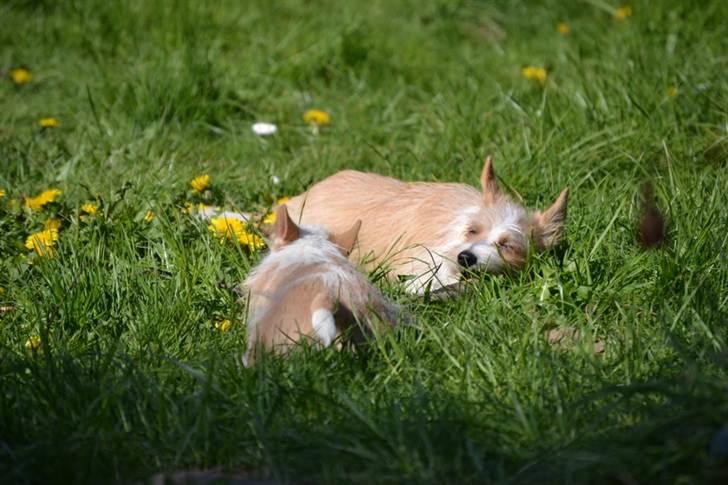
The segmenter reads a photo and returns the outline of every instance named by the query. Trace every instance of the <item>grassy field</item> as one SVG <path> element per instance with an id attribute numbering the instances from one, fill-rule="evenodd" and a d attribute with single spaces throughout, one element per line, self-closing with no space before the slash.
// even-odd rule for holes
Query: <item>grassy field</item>
<path id="1" fill-rule="evenodd" d="M 728 79 L 728 2 L 634 1 L 627 7 L 611 1 L 558 2 L 396 1 L 77 1 L 8 0 L 0 5 L 0 314 L 0 481 L 12 483 L 90 483 L 145 480 L 159 472 L 219 468 L 233 475 L 295 482 L 716 483 L 728 477 L 728 460 L 711 441 L 728 421 Z M 221 244 L 205 223 L 184 212 L 186 202 L 214 204 L 232 209 L 261 210 L 343 167 L 370 170 L 406 179 L 460 181 L 476 185 L 485 154 L 493 154 L 501 183 L 531 208 L 545 206 L 567 185 L 572 190 L 566 241 L 554 252 L 534 257 L 521 275 L 483 276 L 453 302 L 421 302 L 379 279 L 377 285 L 417 316 L 417 325 L 384 335 L 359 354 L 306 350 L 244 370 L 240 362 L 246 339 L 245 315 L 232 290 L 262 255 L 230 240 Z M 635 242 L 641 185 L 650 179 L 668 222 L 668 242 L 661 250 L 643 251 Z M 27 249 L 25 242 L 52 218 L 61 221 L 51 248 Z M 325 110 L 332 119 L 316 133 L 301 117 L 310 108 Z M 279 133 L 263 139 L 250 130 L 256 120 L 277 123 Z M 557 346 L 546 339 L 552 329 L 577 329 L 578 336 Z M 202 173 L 210 176 L 210 189 L 193 194 L 188 182 Z M 62 193 L 44 205 L 32 196 L 54 187 Z M 544 68 L 541 80 L 525 78 L 523 67 Z M 41 118 L 53 118 L 58 126 L 39 127 Z"/>

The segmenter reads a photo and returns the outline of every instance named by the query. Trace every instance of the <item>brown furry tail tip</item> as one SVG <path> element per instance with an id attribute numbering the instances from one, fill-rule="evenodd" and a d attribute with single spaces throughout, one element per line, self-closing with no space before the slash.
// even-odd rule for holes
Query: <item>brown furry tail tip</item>
<path id="1" fill-rule="evenodd" d="M 643 186 L 642 197 L 642 205 L 639 222 L 637 226 L 637 240 L 640 246 L 644 249 L 651 249 L 659 247 L 665 243 L 665 221 L 661 211 L 656 204 L 652 183 L 648 182 Z"/>

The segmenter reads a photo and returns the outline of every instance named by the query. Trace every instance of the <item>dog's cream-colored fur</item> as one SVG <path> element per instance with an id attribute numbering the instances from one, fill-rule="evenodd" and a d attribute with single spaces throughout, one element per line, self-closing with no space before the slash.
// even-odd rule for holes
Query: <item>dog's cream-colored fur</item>
<path id="1" fill-rule="evenodd" d="M 408 290 L 418 293 L 456 288 L 464 271 L 457 258 L 463 252 L 473 254 L 475 263 L 467 269 L 497 272 L 507 267 L 522 267 L 532 243 L 537 250 L 544 250 L 556 245 L 563 235 L 567 211 L 568 189 L 564 189 L 554 203 L 544 211 L 530 212 L 502 192 L 495 177 L 491 157 L 486 160 L 481 176 L 482 193 L 469 185 L 454 183 L 405 182 L 386 176 L 349 170 L 339 172 L 315 184 L 304 193 L 290 199 L 286 204 L 293 220 L 300 223 L 322 225 L 334 233 L 346 229 L 352 220 L 362 220 L 357 249 L 351 256 L 356 261 L 365 263 L 369 268 L 382 264 L 389 268 L 390 276 L 406 279 Z"/>
<path id="2" fill-rule="evenodd" d="M 327 347 L 346 329 L 358 334 L 372 330 L 375 319 L 394 326 L 398 316 L 398 308 L 387 300 L 351 263 L 347 258 L 355 242 L 360 226 L 360 221 L 333 236 L 321 227 L 295 224 L 290 218 L 285 206 L 276 208 L 276 221 L 270 246 L 271 251 L 250 274 L 242 286 L 248 294 L 249 311 L 248 322 L 248 347 L 243 360 L 246 366 L 252 365 L 260 349 L 283 354 L 303 338 Z"/>

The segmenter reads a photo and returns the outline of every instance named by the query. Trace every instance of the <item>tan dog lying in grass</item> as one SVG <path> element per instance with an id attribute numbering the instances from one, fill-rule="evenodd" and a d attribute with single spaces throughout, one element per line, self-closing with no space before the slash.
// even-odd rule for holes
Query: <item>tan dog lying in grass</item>
<path id="1" fill-rule="evenodd" d="M 348 329 L 365 332 L 373 329 L 373 322 L 378 319 L 393 327 L 400 311 L 382 295 L 347 259 L 355 243 L 361 223 L 357 222 L 340 233 L 332 236 L 321 227 L 296 225 L 289 216 L 285 206 L 276 208 L 276 220 L 271 239 L 270 252 L 250 274 L 243 285 L 249 295 L 248 346 L 243 361 L 246 366 L 251 365 L 260 349 L 281 353 L 285 352 L 303 338 L 327 347 Z"/>
<path id="2" fill-rule="evenodd" d="M 507 267 L 521 268 L 525 263 L 530 244 L 540 251 L 553 247 L 562 238 L 567 212 L 568 189 L 564 189 L 554 203 L 546 211 L 529 212 L 499 189 L 490 156 L 486 161 L 481 175 L 482 193 L 467 185 L 455 183 L 404 182 L 380 175 L 349 170 L 339 172 L 315 184 L 306 192 L 290 199 L 286 204 L 293 219 L 304 224 L 319 224 L 334 232 L 345 230 L 352 220 L 362 220 L 358 249 L 352 256 L 355 260 L 388 267 L 390 276 L 409 278 L 407 289 L 417 294 L 457 287 L 465 270 L 500 271 Z"/>

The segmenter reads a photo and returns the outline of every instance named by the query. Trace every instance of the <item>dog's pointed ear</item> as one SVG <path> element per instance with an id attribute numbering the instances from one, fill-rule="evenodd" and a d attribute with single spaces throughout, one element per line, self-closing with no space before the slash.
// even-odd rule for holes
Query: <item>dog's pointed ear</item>
<path id="1" fill-rule="evenodd" d="M 501 196 L 501 192 L 496 179 L 493 167 L 492 156 L 487 156 L 481 175 L 481 182 L 483 193 L 483 198 L 486 205 L 494 204 Z"/>
<path id="2" fill-rule="evenodd" d="M 276 217 L 273 232 L 273 241 L 270 249 L 277 250 L 288 244 L 292 243 L 300 237 L 300 229 L 292 220 L 289 215 L 286 205 L 279 205 L 275 210 Z"/>
<path id="3" fill-rule="evenodd" d="M 347 256 L 351 253 L 355 244 L 362 224 L 361 220 L 357 220 L 351 228 L 344 232 L 339 234 L 333 234 L 329 237 L 332 242 L 341 249 L 344 255 Z"/>
<path id="4" fill-rule="evenodd" d="M 536 212 L 533 216 L 534 235 L 534 240 L 539 250 L 546 250 L 551 248 L 558 244 L 564 233 L 567 214 L 567 206 L 569 193 L 569 189 L 565 188 L 553 204 L 547 210 Z"/>

